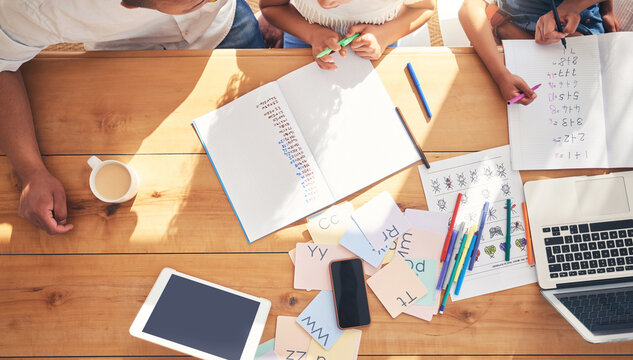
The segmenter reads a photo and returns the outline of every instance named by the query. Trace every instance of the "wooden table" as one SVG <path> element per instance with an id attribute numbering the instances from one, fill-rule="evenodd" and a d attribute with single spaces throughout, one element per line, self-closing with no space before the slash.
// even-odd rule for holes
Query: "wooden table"
<path id="1" fill-rule="evenodd" d="M 19 183 L 6 156 L 0 156 L 0 357 L 168 357 L 180 354 L 129 336 L 128 329 L 161 269 L 165 266 L 271 300 L 273 305 L 262 340 L 273 338 L 277 315 L 298 315 L 317 293 L 293 289 L 293 267 L 286 252 L 310 237 L 302 220 L 248 246 L 215 174 L 190 124 L 191 120 L 311 61 L 306 50 L 196 51 L 43 54 L 22 67 L 30 96 L 40 145 L 46 165 L 64 184 L 68 194 L 69 218 L 76 228 L 66 235 L 51 237 L 17 216 Z M 454 359 L 470 357 L 518 358 L 566 358 L 601 359 L 611 355 L 633 354 L 633 342 L 593 345 L 584 341 L 540 295 L 536 284 L 450 304 L 445 314 L 428 323 L 406 315 L 392 319 L 370 290 L 372 324 L 362 332 L 361 359 L 430 358 Z M 400 108 L 431 162 L 508 143 L 506 106 L 481 62 L 470 49 L 402 48 L 393 50 L 374 64 L 392 98 Z M 134 200 L 115 206 L 99 202 L 89 191 L 87 158 L 95 154 L 104 159 L 117 159 L 130 164 L 140 175 L 142 187 Z M 412 166 L 348 198 L 356 208 L 384 190 L 390 191 L 401 208 L 427 209 L 416 166 Z M 407 60 L 413 62 L 435 117 L 426 119 L 404 70 Z M 597 174 L 603 171 L 522 171 L 523 180 L 584 174 Z"/>

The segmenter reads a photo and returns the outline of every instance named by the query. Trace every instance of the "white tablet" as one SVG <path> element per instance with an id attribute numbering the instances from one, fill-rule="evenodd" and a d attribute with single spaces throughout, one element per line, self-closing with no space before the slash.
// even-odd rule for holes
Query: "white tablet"
<path id="1" fill-rule="evenodd" d="M 161 272 L 151 291 L 130 328 L 130 332 L 133 336 L 203 359 L 252 360 L 256 352 L 271 305 L 269 300 L 256 297 L 181 273 L 166 267 Z"/>

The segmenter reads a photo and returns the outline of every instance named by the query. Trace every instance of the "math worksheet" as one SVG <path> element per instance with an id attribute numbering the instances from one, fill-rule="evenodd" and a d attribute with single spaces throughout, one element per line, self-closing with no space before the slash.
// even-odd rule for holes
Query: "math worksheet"
<path id="1" fill-rule="evenodd" d="M 314 62 L 260 87 L 192 122 L 219 178 L 249 242 L 254 241 L 315 212 L 419 160 L 419 156 L 405 129 L 397 116 L 394 106 L 371 62 L 349 53 L 345 58 L 335 55 L 339 71 L 323 71 Z"/>
<path id="2" fill-rule="evenodd" d="M 490 202 L 473 270 L 466 273 L 459 296 L 451 295 L 451 299 L 455 301 L 536 282 L 536 271 L 527 263 L 527 251 L 522 206 L 524 199 L 523 187 L 520 174 L 511 167 L 509 145 L 434 162 L 430 169 L 418 166 L 429 210 L 452 215 L 458 194 L 463 193 L 456 218 L 455 229 L 464 221 L 466 230 L 475 224 L 478 229 L 484 202 Z M 510 249 L 506 249 L 507 222 L 506 224 L 506 199 L 511 199 L 511 224 L 510 228 L 511 244 Z M 505 253 L 510 250 L 510 261 L 505 261 Z M 455 243 L 455 250 L 460 248 L 461 239 Z M 453 264 L 457 255 L 456 250 L 450 260 Z"/>
<path id="3" fill-rule="evenodd" d="M 633 32 L 567 38 L 567 49 L 559 42 L 548 45 L 537 44 L 532 40 L 503 40 L 506 65 L 511 72 L 522 77 L 530 86 L 542 84 L 536 91 L 538 98 L 528 106 L 517 104 L 508 105 L 508 118 L 513 167 L 517 170 L 542 169 L 633 167 L 633 142 L 629 139 L 633 131 L 633 106 L 631 100 L 633 96 L 633 67 L 630 60 L 633 56 Z"/>

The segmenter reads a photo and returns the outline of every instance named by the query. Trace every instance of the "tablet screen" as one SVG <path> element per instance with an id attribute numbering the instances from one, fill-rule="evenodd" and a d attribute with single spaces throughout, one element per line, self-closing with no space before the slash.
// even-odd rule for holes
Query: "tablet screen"
<path id="1" fill-rule="evenodd" d="M 259 307 L 259 302 L 248 299 L 172 274 L 147 322 L 143 328 L 143 332 L 162 338 L 211 354 L 231 360 L 240 358 Z"/>

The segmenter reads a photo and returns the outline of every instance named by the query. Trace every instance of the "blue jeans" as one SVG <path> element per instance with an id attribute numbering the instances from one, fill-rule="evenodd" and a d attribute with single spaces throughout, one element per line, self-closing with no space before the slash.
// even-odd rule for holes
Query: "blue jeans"
<path id="1" fill-rule="evenodd" d="M 288 33 L 284 32 L 284 36 L 283 47 L 286 48 L 311 48 L 311 45 L 296 37 Z M 390 47 L 396 47 L 397 45 L 397 41 L 390 45 L 388 46 Z"/>
<path id="2" fill-rule="evenodd" d="M 549 0 L 499 0 L 499 7 L 512 15 L 512 23 L 525 30 L 534 33 L 538 19 L 543 15 L 551 11 L 551 4 Z M 601 34 L 604 30 L 598 4 L 594 4 L 580 13 L 581 20 L 576 30 L 584 35 Z M 555 0 L 556 5 L 559 6 L 563 0 Z"/>
<path id="3" fill-rule="evenodd" d="M 232 49 L 257 48 L 265 48 L 265 44 L 257 21 L 251 9 L 245 0 L 237 0 L 236 11 L 232 26 L 228 34 L 216 48 Z"/>

